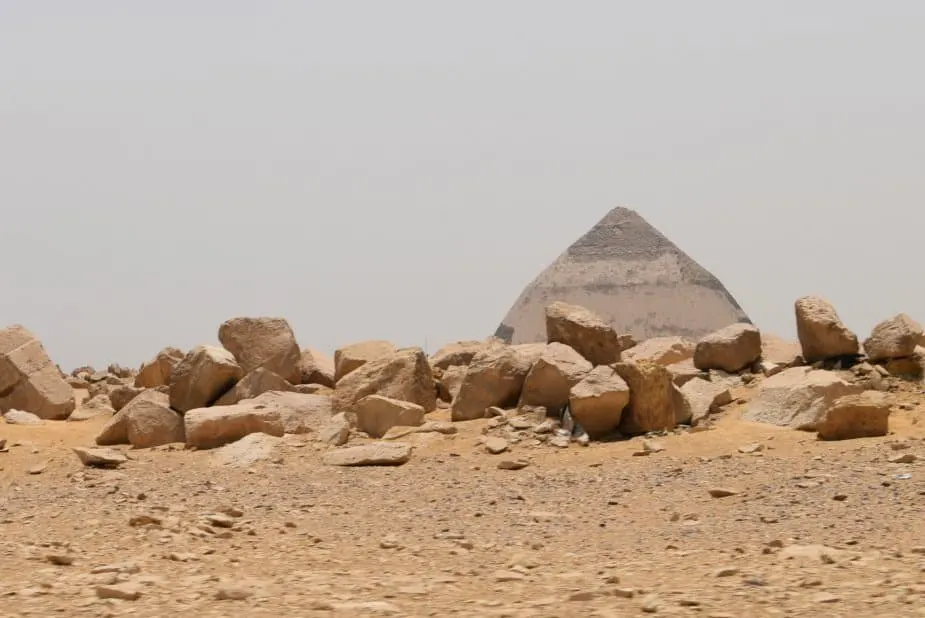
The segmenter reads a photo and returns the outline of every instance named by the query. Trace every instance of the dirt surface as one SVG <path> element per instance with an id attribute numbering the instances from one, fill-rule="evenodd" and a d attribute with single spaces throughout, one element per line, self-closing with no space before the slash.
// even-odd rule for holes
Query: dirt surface
<path id="1" fill-rule="evenodd" d="M 419 434 L 403 439 L 416 445 L 411 462 L 395 468 L 335 468 L 320 463 L 324 448 L 303 435 L 274 440 L 270 459 L 242 465 L 223 450 L 191 452 L 180 445 L 126 452 L 131 460 L 117 471 L 83 467 L 69 446 L 90 445 L 104 419 L 29 427 L 0 424 L 8 451 L 0 453 L 0 615 L 162 616 L 178 611 L 190 616 L 638 616 L 925 616 L 925 470 L 921 461 L 890 463 L 899 454 L 925 458 L 925 423 L 918 423 L 925 400 L 918 385 L 902 384 L 888 437 L 826 443 L 809 434 L 741 422 L 735 405 L 710 430 L 651 438 L 665 450 L 639 457 L 644 439 L 566 448 L 517 445 L 499 455 L 488 454 L 478 441 L 489 421 L 461 422 L 458 435 Z M 519 470 L 498 469 L 499 462 L 519 459 L 530 464 Z"/>

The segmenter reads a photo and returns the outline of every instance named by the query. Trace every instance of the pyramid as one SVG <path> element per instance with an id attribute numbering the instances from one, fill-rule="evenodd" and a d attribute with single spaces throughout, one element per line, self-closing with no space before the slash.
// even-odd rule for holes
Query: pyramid
<path id="1" fill-rule="evenodd" d="M 599 314 L 621 334 L 630 334 L 639 341 L 658 336 L 684 336 L 696 339 L 732 323 L 751 322 L 740 306 L 719 280 L 689 257 L 633 210 L 620 207 L 614 209 L 562 254 L 523 291 L 496 331 L 495 336 L 514 344 L 546 341 L 545 308 L 553 302 L 559 301 L 582 306 Z"/>

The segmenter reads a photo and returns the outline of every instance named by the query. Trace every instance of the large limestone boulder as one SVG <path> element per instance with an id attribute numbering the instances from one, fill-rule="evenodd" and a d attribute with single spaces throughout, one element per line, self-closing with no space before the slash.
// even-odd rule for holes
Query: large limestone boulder
<path id="1" fill-rule="evenodd" d="M 620 424 L 624 408 L 630 403 L 630 390 L 626 382 L 610 366 L 597 366 L 578 383 L 570 389 L 569 406 L 573 418 L 593 439 L 613 432 Z"/>
<path id="2" fill-rule="evenodd" d="M 111 417 L 101 429 L 95 439 L 96 443 L 101 446 L 108 445 L 129 444 L 128 419 L 136 413 L 145 416 L 156 417 L 161 409 L 165 407 L 169 408 L 169 396 L 154 389 L 147 389 L 136 396 Z"/>
<path id="3" fill-rule="evenodd" d="M 436 389 L 431 367 L 425 354 L 420 348 L 406 348 L 367 362 L 338 380 L 334 391 L 333 400 L 335 412 L 348 411 L 358 402 L 365 397 L 376 394 L 393 399 L 416 403 L 428 411 L 436 409 Z"/>
<path id="4" fill-rule="evenodd" d="M 270 370 L 292 383 L 298 383 L 301 379 L 301 370 L 300 365 L 302 354 L 292 329 L 286 319 L 271 317 L 237 317 L 224 322 L 219 328 L 218 337 L 223 347 L 233 354 L 244 373 L 248 373 L 260 367 Z"/>
<path id="5" fill-rule="evenodd" d="M 124 415 L 127 438 L 128 442 L 135 448 L 148 448 L 173 443 L 181 443 L 185 442 L 183 418 L 169 406 L 169 395 L 154 391 L 149 395 L 131 407 Z M 123 408 L 122 414 L 127 409 Z"/>
<path id="6" fill-rule="evenodd" d="M 676 426 L 679 413 L 676 409 L 680 403 L 675 393 L 671 373 L 663 366 L 647 361 L 616 363 L 613 368 L 628 385 L 630 390 L 630 401 L 621 418 L 620 431 L 625 434 L 630 435 L 672 428 Z"/>
<path id="7" fill-rule="evenodd" d="M 820 361 L 842 356 L 853 356 L 859 353 L 858 337 L 843 324 L 832 304 L 820 297 L 808 296 L 798 299 L 795 303 L 797 330 L 804 360 L 810 364 Z"/>
<path id="8" fill-rule="evenodd" d="M 176 365 L 182 361 L 185 355 L 179 348 L 167 347 L 160 351 L 155 358 L 142 364 L 135 378 L 134 386 L 142 388 L 151 388 L 169 385 L 172 373 Z"/>
<path id="9" fill-rule="evenodd" d="M 640 361 L 644 360 L 667 366 L 685 361 L 693 358 L 697 342 L 685 337 L 673 336 L 671 337 L 657 337 L 646 340 L 628 349 L 623 350 L 622 359 L 626 361 Z"/>
<path id="10" fill-rule="evenodd" d="M 336 350 L 334 358 L 335 370 L 334 381 L 338 382 L 345 376 L 369 362 L 393 355 L 396 351 L 395 345 L 390 342 L 381 340 L 371 340 L 351 344 Z"/>
<path id="11" fill-rule="evenodd" d="M 181 413 L 186 411 L 211 405 L 236 384 L 243 377 L 244 372 L 232 353 L 225 349 L 212 346 L 197 346 L 190 351 L 183 360 L 175 367 L 171 378 L 170 391 L 170 406 Z"/>
<path id="12" fill-rule="evenodd" d="M 916 348 L 923 335 L 923 329 L 920 324 L 905 314 L 899 314 L 876 325 L 871 334 L 863 343 L 864 350 L 871 361 L 878 362 L 913 356 Z"/>
<path id="13" fill-rule="evenodd" d="M 251 400 L 245 402 L 257 406 L 274 407 L 278 410 L 283 426 L 284 432 L 288 434 L 320 434 L 330 422 L 334 414 L 331 397 L 321 395 L 282 391 L 268 391 Z"/>
<path id="14" fill-rule="evenodd" d="M 866 391 L 860 394 L 844 396 L 837 399 L 826 409 L 818 423 L 818 437 L 823 440 L 838 440 L 885 436 L 889 430 L 890 401 L 886 395 L 877 391 Z"/>
<path id="15" fill-rule="evenodd" d="M 93 396 L 107 396 L 111 405 L 116 412 L 125 407 L 131 400 L 148 389 L 147 388 L 128 385 L 123 385 L 114 388 L 108 392 L 108 395 L 99 395 Z M 161 389 L 166 387 L 155 387 Z"/>
<path id="16" fill-rule="evenodd" d="M 593 368 L 592 364 L 570 347 L 559 343 L 550 343 L 541 356 L 533 365 L 526 377 L 520 399 L 520 406 L 542 406 L 552 409 L 561 408 L 568 404 L 571 388 L 580 382 Z"/>
<path id="17" fill-rule="evenodd" d="M 263 433 L 280 438 L 284 433 L 284 426 L 278 406 L 261 404 L 250 401 L 233 405 L 189 410 L 184 416 L 186 442 L 188 446 L 203 449 L 214 448 L 240 439 L 252 433 Z"/>
<path id="18" fill-rule="evenodd" d="M 357 429 L 375 438 L 383 437 L 394 426 L 415 427 L 423 424 L 425 412 L 424 408 L 414 403 L 392 399 L 378 395 L 372 395 L 362 399 L 357 403 L 352 412 L 347 414 L 348 418 L 353 416 Z"/>
<path id="19" fill-rule="evenodd" d="M 490 342 L 470 341 L 458 341 L 446 345 L 439 349 L 430 359 L 431 364 L 434 368 L 445 369 L 454 366 L 468 366 L 477 353 L 487 346 L 494 345 L 501 345 L 500 342 L 494 341 Z"/>
<path id="20" fill-rule="evenodd" d="M 301 384 L 317 384 L 332 388 L 335 386 L 335 366 L 334 359 L 324 354 L 317 350 L 309 348 L 304 348 L 301 353 L 300 369 L 301 373 Z"/>
<path id="21" fill-rule="evenodd" d="M 616 331 L 597 314 L 583 307 L 555 301 L 546 308 L 547 343 L 561 343 L 570 346 L 595 366 L 611 364 L 620 361 L 621 343 Z"/>
<path id="22" fill-rule="evenodd" d="M 451 410 L 452 421 L 463 421 L 483 418 L 488 407 L 506 407 L 515 405 L 520 397 L 525 379 L 533 364 L 531 356 L 513 347 L 505 345 L 484 349 L 475 356 L 469 366 L 460 388 L 458 396 L 454 399 Z"/>
<path id="23" fill-rule="evenodd" d="M 693 358 L 687 360 L 672 364 L 666 367 L 671 375 L 675 384 L 680 388 L 687 382 L 695 378 L 708 378 L 708 373 L 696 368 L 693 362 Z"/>
<path id="24" fill-rule="evenodd" d="M 718 369 L 731 373 L 735 373 L 749 367 L 761 357 L 762 350 L 760 333 L 757 327 L 744 323 L 738 323 L 726 327 L 704 337 L 697 343 L 693 359 L 696 367 L 702 370 Z"/>
<path id="25" fill-rule="evenodd" d="M 228 391 L 217 400 L 213 405 L 232 405 L 246 399 L 252 399 L 267 391 L 293 391 L 293 385 L 277 374 L 263 367 L 259 367 L 247 374 Z"/>
<path id="26" fill-rule="evenodd" d="M 796 367 L 785 370 L 765 380 L 760 386 L 756 394 L 747 405 L 742 416 L 744 420 L 803 430 L 815 430 L 818 424 L 831 404 L 840 397 L 860 393 L 865 387 L 845 381 L 838 373 L 822 370 L 815 370 L 805 367 Z"/>
<path id="27" fill-rule="evenodd" d="M 453 365 L 444 370 L 438 381 L 439 396 L 444 401 L 451 403 L 455 400 L 459 393 L 468 370 L 468 366 L 458 365 Z"/>
<path id="28" fill-rule="evenodd" d="M 41 342 L 29 331 L 20 324 L 0 330 L 0 412 L 16 409 L 32 413 L 43 419 L 54 420 L 65 420 L 74 411 L 76 404 L 74 392 L 50 358 Z"/>
<path id="29" fill-rule="evenodd" d="M 713 382 L 697 377 L 686 382 L 680 387 L 680 391 L 689 407 L 690 417 L 680 422 L 690 422 L 691 426 L 696 426 L 700 424 L 713 412 L 717 410 L 722 406 L 733 402 L 730 390 L 726 384 Z"/>

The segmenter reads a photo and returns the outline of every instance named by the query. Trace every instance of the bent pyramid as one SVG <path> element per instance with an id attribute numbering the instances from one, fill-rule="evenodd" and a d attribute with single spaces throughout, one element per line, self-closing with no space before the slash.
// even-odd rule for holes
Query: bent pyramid
<path id="1" fill-rule="evenodd" d="M 630 334 L 638 340 L 661 336 L 684 336 L 696 339 L 735 322 L 750 322 L 749 318 L 719 280 L 684 253 L 633 210 L 620 207 L 614 209 L 561 255 L 524 290 L 494 334 L 511 344 L 546 341 L 545 308 L 553 302 L 560 301 L 585 307 L 599 314 L 621 334 Z"/>

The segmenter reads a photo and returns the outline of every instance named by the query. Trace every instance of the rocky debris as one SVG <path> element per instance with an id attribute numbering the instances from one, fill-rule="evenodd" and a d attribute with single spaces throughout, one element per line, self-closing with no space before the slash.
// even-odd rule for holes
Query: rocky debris
<path id="1" fill-rule="evenodd" d="M 629 349 L 624 348 L 622 359 L 626 361 L 649 361 L 661 365 L 667 366 L 693 359 L 696 346 L 696 342 L 686 337 L 674 336 L 670 337 L 657 337 L 646 340 Z"/>
<path id="2" fill-rule="evenodd" d="M 82 402 L 79 406 L 67 419 L 69 421 L 83 421 L 100 416 L 110 416 L 115 414 L 116 410 L 112 407 L 110 397 L 106 395 L 99 395 Z"/>
<path id="3" fill-rule="evenodd" d="M 905 314 L 900 314 L 876 324 L 871 334 L 863 343 L 864 350 L 870 361 L 879 362 L 908 357 L 913 355 L 923 335 L 923 329 L 921 325 Z"/>
<path id="4" fill-rule="evenodd" d="M 849 395 L 858 394 L 863 390 L 863 386 L 847 382 L 837 373 L 824 370 L 815 370 L 805 367 L 798 367 L 786 370 L 764 381 L 746 407 L 742 416 L 743 420 L 765 423 L 802 430 L 815 430 L 830 405 L 838 398 Z"/>
<path id="5" fill-rule="evenodd" d="M 844 396 L 837 399 L 825 410 L 817 425 L 818 437 L 823 440 L 840 440 L 884 436 L 888 434 L 889 418 L 891 410 L 889 398 L 883 393 L 876 391 L 868 391 L 859 394 Z"/>
<path id="6" fill-rule="evenodd" d="M 121 385 L 109 391 L 108 396 L 109 402 L 114 411 L 118 412 L 136 397 L 147 389 L 140 387 L 125 385 Z M 156 387 L 159 389 L 165 387 Z"/>
<path id="7" fill-rule="evenodd" d="M 709 374 L 695 367 L 693 362 L 693 358 L 673 364 L 667 366 L 668 371 L 672 376 L 672 380 L 676 386 L 681 387 L 687 382 L 695 378 L 701 378 L 708 379 Z"/>
<path id="8" fill-rule="evenodd" d="M 381 438 L 393 427 L 397 426 L 412 427 L 422 425 L 424 421 L 425 409 L 418 405 L 410 402 L 392 399 L 378 395 L 371 395 L 360 400 L 351 412 L 347 413 L 347 419 L 354 418 L 357 429 L 374 438 Z"/>
<path id="9" fill-rule="evenodd" d="M 630 390 L 626 382 L 610 366 L 598 366 L 585 376 L 583 380 L 570 389 L 569 409 L 572 416 L 588 434 L 592 439 L 603 436 L 615 431 L 621 422 L 623 411 L 630 401 Z"/>
<path id="10" fill-rule="evenodd" d="M 331 417 L 328 422 L 318 433 L 318 440 L 324 443 L 335 446 L 340 446 L 348 442 L 350 434 L 350 424 L 345 413 L 339 413 Z"/>
<path id="11" fill-rule="evenodd" d="M 273 459 L 277 449 L 283 442 L 283 438 L 258 432 L 246 435 L 240 439 L 215 449 L 212 453 L 216 464 L 226 466 L 247 468 L 259 462 Z"/>
<path id="12" fill-rule="evenodd" d="M 242 438 L 253 433 L 265 433 L 272 436 L 281 437 L 284 433 L 284 426 L 278 407 L 255 403 L 251 401 L 227 406 L 208 408 L 200 408 L 187 411 L 184 416 L 186 442 L 188 446 L 203 449 L 214 448 Z"/>
<path id="13" fill-rule="evenodd" d="M 798 299 L 795 303 L 797 330 L 804 360 L 808 363 L 812 363 L 845 356 L 855 356 L 859 354 L 859 345 L 857 336 L 843 324 L 832 304 L 820 297 L 809 296 Z"/>
<path id="14" fill-rule="evenodd" d="M 201 345 L 193 348 L 174 369 L 170 386 L 170 406 L 181 413 L 211 405 L 230 389 L 245 375 L 231 351 L 222 348 Z M 234 341 L 229 334 L 229 341 Z"/>
<path id="15" fill-rule="evenodd" d="M 684 421 L 696 426 L 702 423 L 711 413 L 716 412 L 719 408 L 732 402 L 731 392 L 725 384 L 712 382 L 699 378 L 695 378 L 685 383 L 679 390 L 685 399 L 690 410 L 690 418 Z"/>
<path id="16" fill-rule="evenodd" d="M 184 425 L 183 418 L 176 412 L 170 408 L 168 395 L 153 390 L 151 394 L 125 408 L 119 413 L 124 416 L 125 428 L 128 442 L 135 448 L 149 448 L 166 444 L 184 442 Z"/>
<path id="17" fill-rule="evenodd" d="M 506 439 L 494 436 L 487 436 L 482 439 L 483 447 L 484 445 L 486 451 L 491 454 L 500 454 L 506 452 L 510 446 Z"/>
<path id="18" fill-rule="evenodd" d="M 451 422 L 439 421 L 428 421 L 419 426 L 403 426 L 397 425 L 391 428 L 382 438 L 384 440 L 394 440 L 406 437 L 412 434 L 436 433 L 444 435 L 453 435 L 458 433 L 458 427 Z"/>
<path id="19" fill-rule="evenodd" d="M 35 414 L 14 409 L 11 409 L 2 415 L 4 420 L 7 424 L 20 425 L 39 425 L 43 424 L 43 420 Z"/>
<path id="20" fill-rule="evenodd" d="M 103 446 L 108 445 L 129 444 L 128 427 L 128 417 L 137 410 L 142 411 L 153 409 L 169 408 L 169 396 L 154 389 L 147 389 L 134 398 L 110 419 L 106 423 L 101 429 L 95 440 L 97 444 Z M 152 410 L 150 416 L 157 417 L 158 413 Z"/>
<path id="21" fill-rule="evenodd" d="M 484 417 L 487 409 L 492 406 L 505 407 L 516 405 L 522 391 L 525 379 L 531 368 L 532 363 L 528 356 L 518 351 L 512 346 L 503 345 L 482 350 L 473 359 L 468 368 L 457 397 L 452 401 L 451 416 L 453 421 L 466 421 Z"/>
<path id="22" fill-rule="evenodd" d="M 702 370 L 718 369 L 731 373 L 735 373 L 749 367 L 761 357 L 762 350 L 760 332 L 754 325 L 743 323 L 738 323 L 726 327 L 704 337 L 697 343 L 693 359 L 695 367 Z"/>
<path id="23" fill-rule="evenodd" d="M 111 468 L 116 468 L 129 460 L 123 453 L 109 448 L 79 447 L 72 447 L 73 452 L 77 455 L 83 465 L 88 467 Z"/>
<path id="24" fill-rule="evenodd" d="M 76 407 L 75 393 L 48 356 L 43 345 L 34 335 L 21 325 L 13 325 L 0 331 L 0 411 L 4 412 L 13 409 L 30 412 L 45 420 L 62 420 L 67 418 Z"/>
<path id="25" fill-rule="evenodd" d="M 278 412 L 283 425 L 284 432 L 288 434 L 317 434 L 330 423 L 333 413 L 332 400 L 329 396 L 305 394 L 285 391 L 268 391 L 253 399 L 246 400 L 242 403 L 269 408 L 275 408 Z"/>
<path id="26" fill-rule="evenodd" d="M 155 358 L 143 364 L 135 377 L 134 386 L 142 388 L 152 388 L 169 385 L 174 368 L 182 361 L 185 355 L 182 351 L 174 347 L 166 347 L 157 354 Z"/>
<path id="27" fill-rule="evenodd" d="M 247 399 L 253 399 L 268 391 L 293 391 L 293 385 L 289 382 L 274 372 L 263 367 L 259 367 L 247 374 L 213 404 L 217 406 L 224 405 L 231 405 Z"/>
<path id="28" fill-rule="evenodd" d="M 598 315 L 583 307 L 555 301 L 546 308 L 546 326 L 548 343 L 561 343 L 572 348 L 595 366 L 611 364 L 621 360 L 621 343 L 615 330 Z"/>
<path id="29" fill-rule="evenodd" d="M 593 368 L 592 364 L 577 352 L 568 346 L 560 343 L 550 343 L 528 373 L 525 379 L 520 400 L 520 406 L 544 406 L 551 409 L 561 408 L 568 404 L 571 388 L 580 382 Z"/>
<path id="30" fill-rule="evenodd" d="M 410 444 L 397 442 L 376 442 L 352 447 L 341 448 L 326 452 L 323 456 L 323 462 L 328 465 L 337 466 L 391 466 L 404 464 L 410 460 L 412 448 Z"/>
<path id="31" fill-rule="evenodd" d="M 334 359 L 329 357 L 317 350 L 309 348 L 304 348 L 301 353 L 300 367 L 301 377 L 301 384 L 319 384 L 333 389 L 335 385 L 335 366 Z"/>
<path id="32" fill-rule="evenodd" d="M 300 383 L 302 373 L 300 365 L 302 354 L 292 329 L 286 319 L 274 317 L 237 317 L 224 322 L 219 328 L 218 337 L 223 347 L 231 353 L 245 374 L 262 367 L 280 376 L 291 383 Z"/>
<path id="33" fill-rule="evenodd" d="M 500 343 L 496 340 L 487 342 L 473 341 L 460 341 L 447 344 L 438 350 L 430 359 L 431 364 L 435 369 L 439 368 L 444 370 L 454 367 L 464 367 L 469 365 L 474 357 L 484 348 L 493 344 L 500 345 Z"/>
<path id="34" fill-rule="evenodd" d="M 371 340 L 351 344 L 335 351 L 334 361 L 335 365 L 335 372 L 334 379 L 335 383 L 339 382 L 342 378 L 371 361 L 393 356 L 396 352 L 396 348 L 391 342 L 382 340 Z"/>
<path id="35" fill-rule="evenodd" d="M 429 411 L 436 409 L 436 390 L 432 370 L 425 354 L 420 348 L 406 348 L 367 362 L 337 381 L 333 397 L 333 407 L 336 412 L 351 410 L 361 399 L 370 395 L 379 395 L 393 399 L 412 402 Z"/>
<path id="36" fill-rule="evenodd" d="M 677 423 L 679 399 L 676 395 L 670 372 L 664 367 L 650 362 L 642 361 L 638 363 L 632 362 L 614 364 L 615 372 L 628 384 L 630 391 L 630 400 L 622 415 L 620 426 L 621 434 L 632 435 L 674 428 Z"/>

